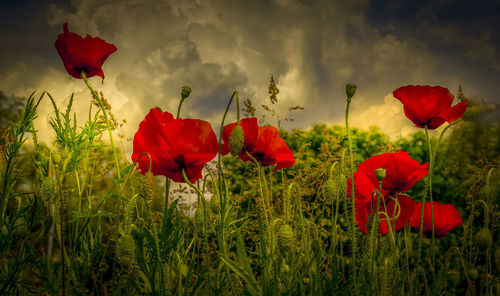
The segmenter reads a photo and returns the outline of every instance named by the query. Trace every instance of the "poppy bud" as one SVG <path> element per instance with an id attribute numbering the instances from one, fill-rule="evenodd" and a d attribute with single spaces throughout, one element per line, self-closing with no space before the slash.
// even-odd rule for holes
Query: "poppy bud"
<path id="1" fill-rule="evenodd" d="M 149 201 L 153 199 L 154 195 L 154 187 L 155 189 L 154 177 L 153 173 L 149 170 L 142 178 L 142 193 L 141 191 L 143 198 L 144 198 Z"/>
<path id="2" fill-rule="evenodd" d="M 350 100 L 355 94 L 357 87 L 355 84 L 348 83 L 347 85 L 346 83 L 346 92 L 348 100 Z"/>
<path id="3" fill-rule="evenodd" d="M 336 185 L 334 181 L 330 179 L 328 179 L 323 186 L 323 194 L 328 204 L 332 204 L 336 199 L 337 191 Z"/>
<path id="4" fill-rule="evenodd" d="M 189 86 L 183 86 L 182 89 L 181 94 L 181 98 L 183 99 L 187 98 L 190 94 L 192 90 Z"/>
<path id="5" fill-rule="evenodd" d="M 294 238 L 294 233 L 292 228 L 287 224 L 283 224 L 279 227 L 278 232 L 278 247 L 280 251 L 282 254 L 286 254 L 292 250 Z"/>
<path id="6" fill-rule="evenodd" d="M 381 182 L 385 179 L 386 175 L 386 170 L 383 168 L 379 168 L 375 170 L 375 174 L 377 179 Z"/>
<path id="7" fill-rule="evenodd" d="M 480 251 L 484 251 L 488 249 L 489 249 L 493 242 L 493 238 L 491 232 L 488 228 L 482 228 L 475 234 L 474 238 L 474 242 L 476 246 Z"/>
<path id="8" fill-rule="evenodd" d="M 229 145 L 230 149 L 232 155 L 238 155 L 243 148 L 244 144 L 244 135 L 243 128 L 239 125 L 237 125 L 233 130 L 230 137 L 229 141 Z"/>
<path id="9" fill-rule="evenodd" d="M 366 224 L 367 233 L 370 234 L 371 234 L 373 230 L 375 234 L 378 234 L 379 232 L 379 224 L 381 223 L 378 223 L 376 214 L 372 213 L 368 216 Z"/>
<path id="10" fill-rule="evenodd" d="M 61 161 L 61 155 L 59 151 L 53 151 L 51 154 L 52 162 L 55 164 L 59 164 Z"/>
<path id="11" fill-rule="evenodd" d="M 129 268 L 133 267 L 136 261 L 136 246 L 133 238 L 131 234 L 126 234 L 121 236 L 116 245 L 115 252 L 115 256 L 119 264 L 124 267 Z"/>
<path id="12" fill-rule="evenodd" d="M 44 178 L 42 182 L 41 195 L 43 199 L 44 200 L 46 201 L 50 200 L 55 193 L 55 185 L 53 180 L 51 176 L 48 176 Z"/>
<path id="13" fill-rule="evenodd" d="M 460 272 L 456 270 L 452 269 L 448 271 L 447 270 L 446 276 L 447 274 L 447 281 L 448 287 L 452 288 L 450 289 L 455 289 L 458 284 L 460 280 Z"/>
<path id="14" fill-rule="evenodd" d="M 479 273 L 477 269 L 473 268 L 472 268 L 468 270 L 468 275 L 469 277 L 473 282 L 476 281 L 479 275 Z"/>

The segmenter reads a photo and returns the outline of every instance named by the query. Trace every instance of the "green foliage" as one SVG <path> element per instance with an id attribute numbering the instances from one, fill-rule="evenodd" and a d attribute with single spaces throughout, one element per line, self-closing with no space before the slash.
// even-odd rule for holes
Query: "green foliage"
<path id="1" fill-rule="evenodd" d="M 245 163 L 236 156 L 224 156 L 221 176 L 207 170 L 203 179 L 193 189 L 199 190 L 199 205 L 193 217 L 184 215 L 179 209 L 177 200 L 166 203 L 161 182 L 152 175 L 141 176 L 121 150 L 109 148 L 103 131 L 107 129 L 100 110 L 94 111 L 80 128 L 72 108 L 72 99 L 62 112 L 50 95 L 54 111 L 49 123 L 57 135 L 53 143 L 39 143 L 33 122 L 39 101 L 32 95 L 22 110 L 18 122 L 9 129 L 10 140 L 3 146 L 0 247 L 0 295 L 61 295 L 64 284 L 67 295 L 352 295 L 446 295 L 450 293 L 473 295 L 493 293 L 498 282 L 499 246 L 495 239 L 499 235 L 498 210 L 500 142 L 498 125 L 465 121 L 456 125 L 439 143 L 432 183 L 435 200 L 454 204 L 463 215 L 463 225 L 435 242 L 436 266 L 415 259 L 429 257 L 430 241 L 424 238 L 422 250 L 416 248 L 419 235 L 408 226 L 392 235 L 378 236 L 378 217 L 370 216 L 369 234 L 362 234 L 352 218 L 352 201 L 347 195 L 347 181 L 350 175 L 345 127 L 316 125 L 307 130 L 279 131 L 293 152 L 297 163 L 292 168 L 274 173 L 271 168 L 258 166 L 250 161 Z M 400 150 L 408 151 L 411 157 L 422 163 L 429 161 L 425 133 L 419 132 L 394 141 L 374 127 L 367 130 L 352 129 L 355 166 L 375 154 Z M 418 202 L 426 195 L 426 179 L 417 183 L 408 194 Z M 114 152 L 119 154 L 119 175 L 114 162 Z M 27 133 L 32 135 L 33 145 L 25 145 Z M 432 139 L 433 146 L 439 141 L 437 132 Z M 492 237 L 477 239 L 487 231 Z"/>

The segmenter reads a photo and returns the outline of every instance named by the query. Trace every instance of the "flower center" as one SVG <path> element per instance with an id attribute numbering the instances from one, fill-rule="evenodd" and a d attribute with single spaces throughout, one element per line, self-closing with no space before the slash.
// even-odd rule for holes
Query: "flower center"
<path id="1" fill-rule="evenodd" d="M 185 168 L 186 168 L 184 161 L 184 159 L 183 155 L 179 155 L 175 157 L 174 160 L 175 163 L 178 164 L 180 169 Z"/>

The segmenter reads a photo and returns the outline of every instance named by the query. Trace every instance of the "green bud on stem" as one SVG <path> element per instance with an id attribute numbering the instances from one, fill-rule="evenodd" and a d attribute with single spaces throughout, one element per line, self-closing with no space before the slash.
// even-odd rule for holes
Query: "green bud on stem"
<path id="1" fill-rule="evenodd" d="M 346 83 L 346 93 L 348 100 L 352 100 L 351 99 L 355 94 L 357 87 L 355 84 L 348 83 L 347 85 Z"/>
<path id="2" fill-rule="evenodd" d="M 230 137 L 229 141 L 229 145 L 230 149 L 232 155 L 238 155 L 241 151 L 243 149 L 244 143 L 244 133 L 242 127 L 238 124 L 233 130 Z"/>
<path id="3" fill-rule="evenodd" d="M 189 86 L 183 86 L 182 89 L 181 93 L 181 97 L 183 100 L 189 96 L 192 90 Z"/>
<path id="4" fill-rule="evenodd" d="M 383 168 L 379 168 L 375 170 L 375 174 L 377 179 L 381 182 L 385 179 L 386 175 L 386 170 Z"/>

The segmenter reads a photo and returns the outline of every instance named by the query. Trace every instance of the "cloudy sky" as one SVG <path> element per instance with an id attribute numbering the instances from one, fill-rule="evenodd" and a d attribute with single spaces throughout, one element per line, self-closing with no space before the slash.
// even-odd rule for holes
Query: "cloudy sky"
<path id="1" fill-rule="evenodd" d="M 54 43 L 65 22 L 69 22 L 69 31 L 84 35 L 98 36 L 117 46 L 118 50 L 108 58 L 103 68 L 106 77 L 102 83 L 99 77 L 91 78 L 91 83 L 106 96 L 118 118 L 128 120 L 120 132 L 130 139 L 149 109 L 155 105 L 175 113 L 181 86 L 190 85 L 194 91 L 183 107 L 182 117 L 200 118 L 210 121 L 216 128 L 233 89 L 238 90 L 242 100 L 251 99 L 260 115 L 264 113 L 260 105 L 269 103 L 267 87 L 273 74 L 280 90 L 278 104 L 274 106 L 281 119 L 290 116 L 295 120 L 282 122 L 284 128 L 306 128 L 315 123 L 337 124 L 343 121 L 345 102 L 345 83 L 352 82 L 359 86 L 352 107 L 352 125 L 364 128 L 378 124 L 385 132 L 395 135 L 404 134 L 414 129 L 404 116 L 401 103 L 392 97 L 392 91 L 400 86 L 410 84 L 439 85 L 446 87 L 455 95 L 460 82 L 467 96 L 492 103 L 500 103 L 500 97 L 496 88 L 500 79 L 500 1 L 400 0 L 373 1 L 367 0 L 317 1 L 293 0 L 242 1 L 238 0 L 186 0 L 76 0 L 72 1 L 46 0 L 1 0 L 0 5 L 0 91 L 7 95 L 26 96 L 34 90 L 46 90 L 61 104 L 67 103 L 71 92 L 75 93 L 76 109 L 82 123 L 86 117 L 90 95 L 83 82 L 66 73 L 54 47 Z M 46 132 L 51 111 L 49 101 L 43 101 L 36 125 L 39 130 Z M 302 105 L 306 110 L 288 113 L 288 107 Z"/>

